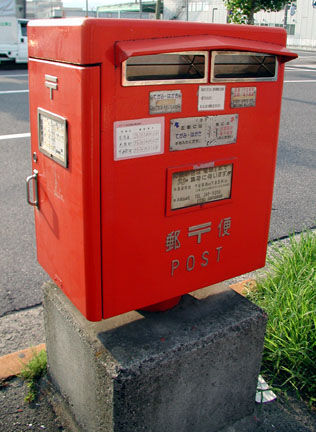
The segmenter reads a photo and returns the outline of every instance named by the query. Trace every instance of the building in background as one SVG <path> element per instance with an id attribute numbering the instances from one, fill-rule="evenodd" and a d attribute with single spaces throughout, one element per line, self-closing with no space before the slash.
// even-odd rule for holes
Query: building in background
<path id="1" fill-rule="evenodd" d="M 16 17 L 19 18 L 26 18 L 26 0 L 15 0 L 16 8 Z"/>
<path id="2" fill-rule="evenodd" d="M 9 16 L 19 18 L 25 18 L 26 16 L 26 0 L 0 0 L 0 17 Z"/>
<path id="3" fill-rule="evenodd" d="M 24 0 L 1 0 L 0 5 L 0 64 L 7 62 L 26 63 L 28 58 L 27 51 L 27 21 L 25 18 L 26 13 L 25 2 Z"/>
<path id="4" fill-rule="evenodd" d="M 158 7 L 160 16 L 161 17 L 163 13 L 163 1 L 159 2 L 158 6 L 156 1 L 157 0 L 143 0 L 126 3 L 109 5 L 107 6 L 101 6 L 97 7 L 97 17 L 116 18 L 121 18 L 144 19 L 156 19 L 156 7 Z"/>
<path id="5" fill-rule="evenodd" d="M 120 18 L 149 19 L 155 19 L 156 5 L 156 0 L 143 0 L 133 1 L 131 0 L 129 3 L 106 5 L 98 7 L 90 8 L 88 12 L 88 16 L 93 17 Z M 64 7 L 62 0 L 27 0 L 27 15 L 29 19 L 40 18 L 74 17 L 87 16 L 87 11 L 83 7 Z M 163 9 L 163 3 L 161 0 L 160 12 L 162 17 Z M 82 0 L 79 4 L 83 4 Z"/>
<path id="6" fill-rule="evenodd" d="M 289 10 L 294 28 L 292 33 L 288 33 L 288 45 L 316 49 L 316 0 L 297 0 L 295 14 L 294 11 Z"/>
<path id="7" fill-rule="evenodd" d="M 278 12 L 260 12 L 255 14 L 255 25 L 263 26 L 282 27 L 286 28 L 288 35 L 288 45 L 310 49 L 316 49 L 316 0 L 298 0 L 288 5 L 282 10 Z M 164 0 L 164 19 L 171 20 L 183 20 L 216 23 L 227 23 L 227 10 L 222 0 Z"/>
<path id="8" fill-rule="evenodd" d="M 54 10 L 59 9 L 63 10 L 63 2 L 60 0 L 27 0 L 26 4 L 27 18 L 31 19 L 50 18 L 54 16 Z"/>
<path id="9" fill-rule="evenodd" d="M 282 10 L 278 12 L 260 12 L 255 15 L 255 25 L 285 27 L 288 34 L 288 46 L 310 49 L 316 49 L 316 0 L 296 0 L 288 5 Z M 215 23 L 227 23 L 227 10 L 222 0 L 162 0 L 161 5 L 161 17 L 166 20 L 182 20 Z M 30 19 L 60 17 L 85 16 L 87 12 L 82 8 L 64 8 L 62 0 L 15 0 L 15 8 L 17 16 L 25 15 L 25 3 L 26 5 L 26 17 Z M 114 18 L 155 19 L 157 0 L 140 0 L 136 1 L 132 0 L 128 3 L 116 4 L 100 6 L 89 11 L 88 16 Z M 0 0 L 0 17 L 2 9 L 12 7 L 13 0 Z"/>
<path id="10" fill-rule="evenodd" d="M 192 0 L 164 0 L 164 19 L 171 20 L 181 20 L 202 22 L 225 23 L 227 22 L 227 10 L 222 0 L 198 0 L 200 1 Z"/>

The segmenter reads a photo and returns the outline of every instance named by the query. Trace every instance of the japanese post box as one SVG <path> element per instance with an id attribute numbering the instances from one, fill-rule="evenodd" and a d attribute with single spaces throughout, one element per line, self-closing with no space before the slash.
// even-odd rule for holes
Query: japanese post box
<path id="1" fill-rule="evenodd" d="M 62 19 L 31 22 L 28 26 L 30 110 L 33 173 L 27 180 L 27 200 L 34 205 L 38 261 L 86 318 L 93 321 L 161 303 L 198 289 L 262 267 L 265 262 L 276 158 L 284 68 L 284 64 L 297 56 L 286 49 L 286 32 L 280 28 L 159 21 L 98 19 Z"/>

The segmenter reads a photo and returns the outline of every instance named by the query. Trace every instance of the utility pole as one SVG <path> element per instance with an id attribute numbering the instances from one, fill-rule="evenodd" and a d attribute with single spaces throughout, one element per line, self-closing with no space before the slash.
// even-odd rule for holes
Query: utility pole
<path id="1" fill-rule="evenodd" d="M 156 0 L 156 9 L 155 11 L 156 19 L 160 19 L 161 2 L 161 1 L 162 0 Z"/>
<path id="2" fill-rule="evenodd" d="M 284 24 L 283 26 L 286 30 L 287 26 L 288 16 L 288 11 L 290 7 L 288 3 L 285 5 L 284 12 Z"/>
<path id="3" fill-rule="evenodd" d="M 86 0 L 86 17 L 88 17 L 88 0 Z"/>
<path id="4" fill-rule="evenodd" d="M 139 0 L 139 18 L 142 19 L 142 0 Z M 137 1 L 136 2 L 137 4 Z"/>

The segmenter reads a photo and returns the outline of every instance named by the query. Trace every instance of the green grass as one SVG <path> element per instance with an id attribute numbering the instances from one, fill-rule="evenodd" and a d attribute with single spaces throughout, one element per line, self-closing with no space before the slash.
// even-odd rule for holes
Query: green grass
<path id="1" fill-rule="evenodd" d="M 22 370 L 21 369 L 20 377 L 26 381 L 26 385 L 28 389 L 28 393 L 25 397 L 25 401 L 31 403 L 36 399 L 38 382 L 41 377 L 46 374 L 47 368 L 47 356 L 45 350 L 41 350 L 40 352 L 34 354 L 32 358 L 29 363 L 25 364 Z"/>
<path id="2" fill-rule="evenodd" d="M 257 288 L 248 294 L 248 298 L 265 310 L 268 315 L 268 320 L 263 357 L 262 374 L 266 376 L 270 385 L 283 391 L 294 389 L 298 396 L 308 401 L 310 405 L 315 405 L 316 399 L 316 234 L 310 231 L 306 231 L 300 235 L 298 240 L 291 236 L 288 243 L 280 247 L 274 247 L 267 260 L 270 270 L 265 277 L 257 281 Z"/>

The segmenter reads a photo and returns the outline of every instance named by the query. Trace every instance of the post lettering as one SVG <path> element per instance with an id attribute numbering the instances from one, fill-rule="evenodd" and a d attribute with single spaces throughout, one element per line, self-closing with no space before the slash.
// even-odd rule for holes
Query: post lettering
<path id="1" fill-rule="evenodd" d="M 171 265 L 171 273 L 172 277 L 174 275 L 174 271 L 179 267 L 180 263 L 178 259 L 174 259 L 176 260 L 172 260 Z"/>
<path id="2" fill-rule="evenodd" d="M 194 255 L 190 255 L 187 259 L 186 268 L 187 266 L 187 271 L 192 271 L 194 269 L 195 265 L 195 259 Z"/>
<path id="3" fill-rule="evenodd" d="M 203 262 L 201 264 L 202 267 L 206 267 L 208 264 L 208 259 L 209 253 L 208 251 L 204 251 L 202 255 Z"/>

